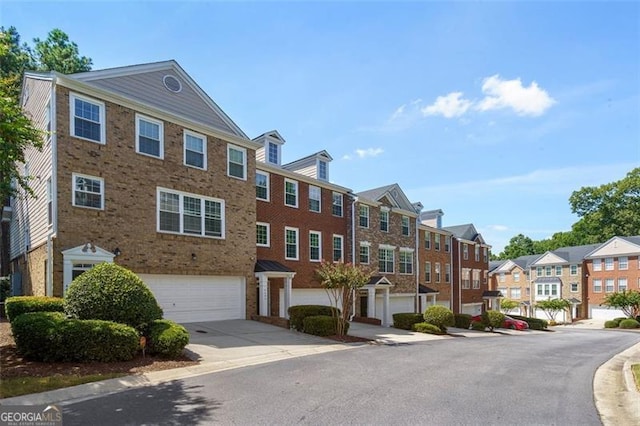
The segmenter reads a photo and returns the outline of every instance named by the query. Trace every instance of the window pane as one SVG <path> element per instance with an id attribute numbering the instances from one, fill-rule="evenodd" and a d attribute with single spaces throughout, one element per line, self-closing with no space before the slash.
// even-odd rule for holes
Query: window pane
<path id="1" fill-rule="evenodd" d="M 201 200 L 199 199 L 185 196 L 183 201 L 184 215 L 184 233 L 197 234 L 201 234 L 202 232 Z"/>
<path id="2" fill-rule="evenodd" d="M 268 190 L 267 188 L 268 184 L 268 180 L 267 175 L 256 173 L 256 197 L 260 199 L 267 200 L 268 198 Z"/>
<path id="3" fill-rule="evenodd" d="M 222 209 L 221 203 L 205 200 L 205 235 L 210 236 L 222 237 Z"/>

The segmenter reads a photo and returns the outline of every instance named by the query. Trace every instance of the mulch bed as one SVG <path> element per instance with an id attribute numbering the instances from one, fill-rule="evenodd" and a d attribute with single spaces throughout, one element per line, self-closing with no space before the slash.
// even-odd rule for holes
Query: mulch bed
<path id="1" fill-rule="evenodd" d="M 365 343 L 372 342 L 372 340 L 371 339 L 348 335 L 342 336 L 334 335 L 330 335 L 332 336 L 327 336 L 327 338 L 343 343 L 360 343 L 364 342 Z"/>

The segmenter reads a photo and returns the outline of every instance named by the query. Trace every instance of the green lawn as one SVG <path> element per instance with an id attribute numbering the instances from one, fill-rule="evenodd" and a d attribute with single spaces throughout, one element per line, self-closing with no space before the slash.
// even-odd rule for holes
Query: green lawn
<path id="1" fill-rule="evenodd" d="M 635 364 L 631 366 L 636 385 L 637 388 L 640 392 L 640 364 Z"/>
<path id="2" fill-rule="evenodd" d="M 61 388 L 119 377 L 127 375 L 124 373 L 110 373 L 106 374 L 97 374 L 82 376 L 71 375 L 61 376 L 39 377 L 19 377 L 3 379 L 0 382 L 0 398 L 5 398 L 48 391 Z"/>

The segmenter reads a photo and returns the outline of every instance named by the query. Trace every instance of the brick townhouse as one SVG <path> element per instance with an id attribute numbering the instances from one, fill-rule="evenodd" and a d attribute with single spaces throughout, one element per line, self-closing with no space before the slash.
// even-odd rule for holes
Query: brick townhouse
<path id="1" fill-rule="evenodd" d="M 420 300 L 419 312 L 423 312 L 427 306 L 436 303 L 451 309 L 453 260 L 451 246 L 451 233 L 442 229 L 442 218 L 444 214 L 442 209 L 420 212 L 419 234 L 417 242 L 420 266 L 419 283 L 420 281 L 419 292 Z"/>
<path id="2" fill-rule="evenodd" d="M 511 260 L 497 261 L 490 262 L 489 277 L 489 291 L 499 291 L 504 298 L 517 302 L 519 306 L 510 312 L 516 314 L 526 316 L 530 315 L 531 296 L 530 263 L 539 258 L 539 255 L 529 255 L 520 257 Z"/>

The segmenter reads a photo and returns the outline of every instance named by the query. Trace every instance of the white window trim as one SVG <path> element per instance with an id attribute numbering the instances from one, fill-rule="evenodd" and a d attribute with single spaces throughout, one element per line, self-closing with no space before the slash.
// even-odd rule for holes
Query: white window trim
<path id="1" fill-rule="evenodd" d="M 299 202 L 299 185 L 298 181 L 291 179 L 285 178 L 284 181 L 284 205 L 290 207 L 294 208 L 298 208 Z M 286 192 L 287 183 L 293 183 L 295 188 L 295 205 L 289 204 L 287 202 L 287 190 Z"/>
<path id="2" fill-rule="evenodd" d="M 592 285 L 594 294 L 595 293 L 602 293 L 603 291 L 603 280 L 599 278 L 594 278 Z M 596 289 L 596 282 L 600 283 L 599 284 L 599 290 Z"/>
<path id="3" fill-rule="evenodd" d="M 336 238 L 340 240 L 340 248 L 341 256 L 339 260 L 332 260 L 335 262 L 344 262 L 344 254 L 345 256 L 344 249 L 344 236 L 342 235 L 337 234 L 333 234 L 332 241 L 332 259 L 336 258 L 335 257 L 334 255 L 335 249 L 335 240 Z"/>
<path id="4" fill-rule="evenodd" d="M 320 231 L 316 231 L 310 230 L 309 233 L 309 261 L 312 262 L 321 262 L 322 260 L 322 232 Z M 311 256 L 311 235 L 313 234 L 318 236 L 318 252 L 319 258 L 314 260 Z"/>
<path id="5" fill-rule="evenodd" d="M 299 260 L 299 247 L 300 243 L 299 234 L 299 228 L 289 227 L 285 227 L 284 234 L 284 251 L 285 259 L 290 260 Z M 296 256 L 294 257 L 288 257 L 287 254 L 287 231 L 294 231 L 296 236 Z"/>
<path id="6" fill-rule="evenodd" d="M 359 246 L 360 248 L 358 252 L 358 259 L 360 264 L 364 264 L 369 265 L 371 261 L 371 249 L 370 251 L 371 244 L 367 242 L 360 242 Z M 363 248 L 363 247 L 367 249 L 367 262 L 362 262 L 361 260 L 360 253 L 360 249 Z"/>
<path id="7" fill-rule="evenodd" d="M 392 255 L 391 257 L 392 271 L 387 271 L 385 267 L 385 270 L 386 271 L 380 271 L 379 265 L 378 264 L 378 269 L 379 273 L 384 274 L 395 274 L 395 246 L 383 245 L 379 245 L 378 263 L 380 263 L 380 252 L 388 250 L 390 251 Z M 385 266 L 386 266 L 386 260 L 385 262 Z"/>
<path id="8" fill-rule="evenodd" d="M 382 232 L 386 232 L 386 233 L 390 232 L 390 216 L 389 209 L 387 208 L 382 208 L 380 209 L 379 222 L 379 230 Z M 382 230 L 382 223 L 386 223 L 386 229 Z M 382 221 L 383 213 L 386 214 L 386 220 Z"/>
<path id="9" fill-rule="evenodd" d="M 265 148 L 265 159 L 267 163 L 275 165 L 279 165 L 280 163 L 280 156 L 281 146 L 280 144 L 269 141 L 268 141 Z M 270 148 L 272 145 L 276 147 L 276 162 L 272 162 L 270 156 Z"/>
<path id="10" fill-rule="evenodd" d="M 153 158 L 158 159 L 164 159 L 164 122 L 138 113 L 137 113 L 135 115 L 135 145 L 136 153 Z M 139 145 L 140 135 L 140 120 L 146 121 L 150 123 L 155 124 L 159 126 L 159 155 L 157 156 L 140 151 Z"/>
<path id="11" fill-rule="evenodd" d="M 333 193 L 332 191 L 332 215 L 338 217 L 344 217 L 344 199 L 343 194 L 334 191 Z M 340 204 L 339 203 L 340 210 L 340 214 L 338 215 L 335 214 L 333 208 L 334 210 L 334 206 L 338 206 L 339 205 L 335 203 L 336 196 L 339 196 Z"/>
<path id="12" fill-rule="evenodd" d="M 399 274 L 404 275 L 413 275 L 414 273 L 414 256 L 415 249 L 411 248 L 404 248 L 404 247 L 399 249 L 399 271 L 398 269 Z M 403 252 L 404 253 L 410 254 L 410 260 L 409 264 L 411 265 L 411 272 L 400 272 L 400 256 Z"/>
<path id="13" fill-rule="evenodd" d="M 205 135 L 201 134 L 185 129 L 183 131 L 183 163 L 185 166 L 200 170 L 207 170 L 207 138 Z M 203 168 L 193 165 L 187 164 L 186 159 L 187 154 L 186 141 L 187 136 L 191 136 L 197 138 L 203 139 Z"/>
<path id="14" fill-rule="evenodd" d="M 618 257 L 618 270 L 628 270 L 629 260 L 627 256 L 622 256 Z M 623 269 L 620 259 L 626 259 L 625 265 Z"/>
<path id="15" fill-rule="evenodd" d="M 270 200 L 270 175 L 268 172 L 260 171 L 256 170 L 256 177 L 258 174 L 266 177 L 266 186 L 267 198 L 258 198 L 256 193 L 256 199 L 259 200 L 269 202 Z"/>
<path id="16" fill-rule="evenodd" d="M 329 165 L 327 161 L 325 160 L 317 159 L 317 178 L 320 180 L 325 181 L 329 181 Z M 320 164 L 324 162 L 326 176 L 322 177 L 320 175 Z"/>
<path id="17" fill-rule="evenodd" d="M 366 229 L 370 227 L 370 210 L 369 206 L 365 205 L 359 205 L 358 210 L 358 223 L 359 227 Z M 366 226 L 363 226 L 359 220 L 363 217 L 366 217 Z M 363 210 L 366 212 L 366 216 L 362 216 L 361 213 L 360 209 L 365 209 Z"/>
<path id="18" fill-rule="evenodd" d="M 425 273 L 424 278 L 426 283 L 431 283 L 432 279 L 432 272 L 431 263 L 430 261 L 426 261 L 425 264 Z M 427 275 L 426 275 L 428 272 L 428 278 Z"/>
<path id="19" fill-rule="evenodd" d="M 401 234 L 404 236 L 410 236 L 411 234 L 411 222 L 409 217 L 407 216 L 402 216 L 401 219 Z M 405 223 L 406 221 L 406 225 L 407 233 L 403 232 L 405 231 Z"/>
<path id="20" fill-rule="evenodd" d="M 270 224 L 268 223 L 260 222 L 256 222 L 256 228 L 258 225 L 265 226 L 266 228 L 267 243 L 265 244 L 258 244 L 256 241 L 256 245 L 260 247 L 270 247 Z M 257 228 L 256 231 L 257 233 Z"/>
<path id="21" fill-rule="evenodd" d="M 156 229 L 158 233 L 196 237 L 197 238 L 225 239 L 226 231 L 226 207 L 225 200 L 171 189 L 162 187 L 157 187 L 156 196 Z M 184 205 L 183 200 L 184 196 L 195 198 L 218 203 L 221 205 L 221 236 L 212 236 L 204 234 L 205 230 L 203 226 L 201 235 L 188 233 L 184 233 Z M 164 192 L 179 195 L 179 205 L 180 225 L 180 231 L 178 232 L 169 231 L 160 229 L 160 205 L 159 201 L 161 192 Z M 204 211 L 202 211 L 203 219 L 204 221 Z"/>
<path id="22" fill-rule="evenodd" d="M 573 264 L 569 266 L 570 277 L 571 276 L 577 276 L 578 274 L 578 268 L 579 268 L 577 264 Z M 572 272 L 572 267 L 575 266 L 575 273 Z"/>
<path id="23" fill-rule="evenodd" d="M 93 210 L 98 210 L 102 211 L 105 207 L 105 183 L 102 177 L 93 176 L 89 175 L 76 173 L 72 173 L 72 206 L 82 208 Z M 76 178 L 85 178 L 100 181 L 101 185 L 101 207 L 97 208 L 88 206 L 84 206 L 76 204 Z"/>
<path id="24" fill-rule="evenodd" d="M 317 200 L 318 202 L 318 210 L 312 210 L 310 205 L 309 207 L 309 211 L 315 213 L 321 213 L 322 211 L 322 188 L 313 185 L 309 185 L 308 195 L 309 201 L 314 200 L 316 200 L 311 197 L 312 189 L 312 188 L 316 188 L 318 190 L 318 194 L 319 196 Z"/>
<path id="25" fill-rule="evenodd" d="M 69 97 L 70 115 L 70 133 L 73 137 L 95 143 L 102 144 L 102 145 L 106 144 L 106 108 L 105 103 L 76 93 L 70 93 Z M 78 99 L 99 106 L 100 132 L 100 141 L 97 141 L 80 136 L 75 134 L 75 100 Z"/>
<path id="26" fill-rule="evenodd" d="M 604 270 L 607 271 L 611 271 L 615 270 L 615 260 L 613 257 L 609 257 L 604 259 Z M 606 261 L 610 259 L 612 261 L 609 263 Z"/>
<path id="27" fill-rule="evenodd" d="M 245 148 L 230 144 L 227 144 L 227 176 L 231 178 L 246 181 L 247 179 L 247 152 Z M 230 171 L 231 161 L 231 157 L 230 153 L 231 149 L 242 152 L 243 156 L 243 161 L 242 165 L 243 169 L 243 176 L 241 177 L 231 175 Z M 237 164 L 236 162 L 232 164 Z"/>

